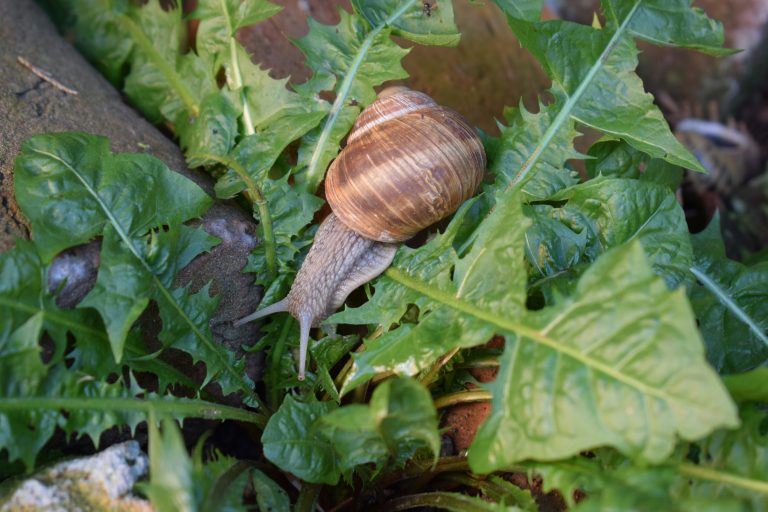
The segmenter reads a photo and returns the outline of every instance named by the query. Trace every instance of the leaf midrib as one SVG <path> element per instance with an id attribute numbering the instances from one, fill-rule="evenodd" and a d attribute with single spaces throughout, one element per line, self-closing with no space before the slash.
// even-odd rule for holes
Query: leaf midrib
<path id="1" fill-rule="evenodd" d="M 518 172 L 506 188 L 517 187 L 522 187 L 526 177 L 537 163 L 543 153 L 560 129 L 569 119 L 578 102 L 584 94 L 594 78 L 601 69 L 616 45 L 627 30 L 633 17 L 643 0 L 637 0 L 628 14 L 606 45 L 603 51 L 572 95 L 570 95 L 560 111 L 544 133 L 539 143 L 523 164 Z"/>
<path id="2" fill-rule="evenodd" d="M 396 268 L 391 268 L 384 272 L 386 276 L 402 285 L 446 306 L 463 313 L 473 316 L 483 322 L 493 325 L 503 331 L 515 333 L 530 339 L 555 351 L 564 354 L 590 368 L 628 386 L 636 389 L 647 395 L 653 396 L 668 401 L 675 401 L 674 397 L 669 396 L 661 390 L 652 387 L 636 379 L 616 371 L 609 366 L 599 361 L 584 355 L 573 349 L 547 336 L 540 331 L 514 321 L 502 318 L 489 311 L 484 310 L 448 293 L 431 287 Z"/>
<path id="3" fill-rule="evenodd" d="M 158 278 L 144 258 L 139 255 L 122 227 L 99 195 L 75 168 L 57 155 L 35 148 L 33 152 L 46 156 L 58 162 L 73 173 L 83 186 L 94 199 L 102 210 L 119 236 L 130 252 L 140 263 L 147 273 L 151 275 L 155 285 L 162 295 L 175 311 L 178 316 L 182 318 L 192 331 L 217 357 L 227 372 L 231 374 L 240 385 L 243 391 L 253 395 L 252 391 L 241 376 L 229 363 L 216 344 L 204 335 L 174 299 L 171 293 Z"/>
<path id="4" fill-rule="evenodd" d="M 372 28 L 363 40 L 345 75 L 341 85 L 336 93 L 336 97 L 327 117 L 310 159 L 306 173 L 307 177 L 306 181 L 309 192 L 314 193 L 324 174 L 325 170 L 317 167 L 327 141 L 345 105 L 348 96 L 358 71 L 376 36 L 386 27 L 393 23 L 417 2 L 414 0 L 408 0 L 403 6 L 383 21 Z"/>

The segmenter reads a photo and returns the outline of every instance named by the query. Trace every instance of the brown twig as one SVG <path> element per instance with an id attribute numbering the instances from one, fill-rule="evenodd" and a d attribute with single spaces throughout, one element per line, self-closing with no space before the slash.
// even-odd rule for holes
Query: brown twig
<path id="1" fill-rule="evenodd" d="M 50 84 L 55 88 L 71 95 L 79 95 L 78 91 L 66 86 L 54 78 L 48 73 L 30 63 L 26 58 L 17 55 L 17 61 L 35 75 Z"/>

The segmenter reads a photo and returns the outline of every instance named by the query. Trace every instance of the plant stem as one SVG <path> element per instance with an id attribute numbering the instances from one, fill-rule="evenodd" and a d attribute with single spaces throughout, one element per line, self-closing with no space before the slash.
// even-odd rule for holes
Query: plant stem
<path id="1" fill-rule="evenodd" d="M 320 492 L 322 488 L 322 484 L 313 484 L 303 483 L 294 511 L 299 512 L 310 512 L 316 509 L 315 505 Z"/>
<path id="2" fill-rule="evenodd" d="M 728 309 L 740 320 L 746 324 L 749 328 L 764 344 L 768 345 L 768 337 L 763 331 L 741 307 L 733 301 L 731 297 L 712 279 L 700 269 L 694 266 L 690 268 L 690 271 L 702 284 L 706 288 Z"/>
<path id="3" fill-rule="evenodd" d="M 468 391 L 463 391 L 444 395 L 434 400 L 435 409 L 439 409 L 462 403 L 485 401 L 491 400 L 492 396 L 490 392 L 485 390 L 472 390 Z"/>
<path id="4" fill-rule="evenodd" d="M 456 347 L 445 354 L 434 364 L 429 369 L 419 380 L 424 386 L 428 387 L 435 381 L 440 369 L 444 366 L 457 354 L 461 347 Z"/>
<path id="5" fill-rule="evenodd" d="M 743 489 L 768 495 L 768 482 L 744 477 L 705 467 L 692 464 L 685 463 L 677 466 L 678 471 L 685 475 L 700 479 L 732 485 Z"/>
<path id="6" fill-rule="evenodd" d="M 417 494 L 395 498 L 389 501 L 384 504 L 385 510 L 393 512 L 424 507 L 436 507 L 440 509 L 456 511 L 460 510 L 470 512 L 488 512 L 500 510 L 498 504 L 483 501 L 481 499 L 457 493 L 443 492 L 429 492 L 425 493 Z"/>
<path id="7" fill-rule="evenodd" d="M 279 376 L 282 357 L 286 347 L 288 335 L 290 332 L 293 319 L 290 315 L 285 315 L 285 319 L 278 339 L 272 348 L 269 355 L 269 363 L 267 373 L 268 381 L 271 385 L 268 386 L 269 392 L 268 396 L 269 404 L 274 410 L 278 408 L 282 398 L 280 395 L 281 389 L 277 382 Z"/>
<path id="8" fill-rule="evenodd" d="M 167 400 L 163 399 L 101 398 L 35 397 L 25 397 L 21 398 L 5 398 L 0 400 L 0 411 L 59 410 L 71 410 L 82 409 L 98 411 L 135 411 L 147 414 L 158 412 L 166 414 L 217 420 L 235 420 L 254 424 L 263 429 L 266 425 L 268 419 L 263 414 L 233 407 L 200 400 L 186 399 Z"/>
<path id="9" fill-rule="evenodd" d="M 193 117 L 198 117 L 200 108 L 194 97 L 181 78 L 156 50 L 151 41 L 136 22 L 127 15 L 120 15 L 116 17 L 119 22 L 131 36 L 136 44 L 147 56 L 160 71 L 174 91 L 178 94 L 187 109 Z"/>
<path id="10" fill-rule="evenodd" d="M 386 27 L 393 23 L 417 2 L 414 0 L 408 0 L 403 6 L 392 14 L 385 20 L 376 26 L 367 34 L 359 48 L 339 88 L 336 92 L 336 97 L 319 137 L 309 162 L 306 174 L 305 188 L 309 193 L 314 193 L 324 177 L 325 169 L 319 167 L 319 161 L 329 137 L 345 105 L 356 75 L 376 36 Z"/>
<path id="11" fill-rule="evenodd" d="M 277 273 L 276 256 L 276 243 L 274 237 L 271 215 L 265 198 L 261 190 L 246 170 L 238 161 L 233 158 L 206 153 L 195 153 L 187 155 L 190 158 L 208 160 L 212 160 L 229 167 L 233 169 L 243 181 L 246 186 L 246 195 L 249 201 L 255 206 L 258 211 L 261 224 L 264 234 L 265 257 L 267 266 L 268 277 L 271 280 L 275 278 Z"/>

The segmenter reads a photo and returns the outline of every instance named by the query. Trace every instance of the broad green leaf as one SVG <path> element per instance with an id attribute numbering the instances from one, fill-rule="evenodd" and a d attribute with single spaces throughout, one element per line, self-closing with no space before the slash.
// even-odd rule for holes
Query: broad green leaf
<path id="1" fill-rule="evenodd" d="M 372 26 L 387 24 L 391 27 L 394 34 L 421 44 L 455 46 L 459 43 L 460 35 L 454 21 L 453 7 L 451 1 L 434 2 L 393 0 L 353 0 L 352 4 L 356 12 L 360 13 Z M 389 24 L 386 20 L 400 9 L 406 10 Z"/>
<path id="2" fill-rule="evenodd" d="M 523 314 L 525 273 L 522 264 L 523 253 L 522 238 L 528 224 L 522 214 L 518 195 L 506 193 L 497 203 L 493 212 L 478 230 L 471 250 L 463 258 L 458 259 L 451 244 L 470 204 L 466 204 L 456 215 L 444 234 L 418 250 L 400 249 L 392 266 L 378 282 L 373 300 L 357 310 L 348 310 L 331 318 L 330 322 L 359 323 L 379 323 L 387 327 L 400 320 L 407 304 L 415 304 L 421 312 L 418 325 L 404 324 L 367 344 L 365 352 L 355 356 L 353 368 L 343 386 L 342 394 L 381 372 L 390 371 L 405 375 L 413 375 L 428 367 L 445 353 L 457 347 L 469 347 L 485 343 L 494 333 L 494 326 L 487 317 L 518 318 Z"/>
<path id="3" fill-rule="evenodd" d="M 368 406 L 360 405 L 349 405 L 332 411 L 320 420 L 320 430 L 330 441 L 335 450 L 339 469 L 344 473 L 350 472 L 357 466 L 371 462 L 380 470 L 389 459 L 396 465 L 403 465 L 420 448 L 428 448 L 436 458 L 439 454 L 440 440 L 437 428 L 437 413 L 429 393 L 422 385 L 411 379 L 398 377 L 386 381 L 375 389 Z"/>
<path id="4" fill-rule="evenodd" d="M 141 42 L 136 41 L 130 61 L 131 69 L 125 79 L 124 90 L 131 100 L 144 114 L 151 121 L 156 123 L 162 120 L 161 108 L 175 92 L 168 81 L 168 68 L 174 70 L 181 53 L 183 41 L 186 37 L 186 26 L 182 18 L 181 8 L 163 10 L 158 0 L 150 0 L 144 7 L 131 9 L 130 16 L 121 20 L 131 38 L 140 38 Z M 141 46 L 145 40 L 151 47 Z"/>
<path id="5" fill-rule="evenodd" d="M 657 274 L 664 278 L 671 288 L 689 280 L 688 270 L 691 260 L 691 249 L 685 217 L 673 192 L 667 187 L 647 182 L 616 178 L 599 178 L 563 190 L 551 197 L 553 202 L 566 202 L 561 207 L 541 204 L 528 207 L 525 212 L 534 220 L 533 227 L 526 232 L 526 256 L 533 269 L 533 276 L 539 279 L 556 276 L 586 262 L 591 262 L 608 249 L 636 239 L 640 241 Z"/>
<path id="6" fill-rule="evenodd" d="M 389 80 L 407 77 L 399 61 L 408 53 L 390 39 L 390 29 L 385 27 L 386 23 L 392 24 L 402 13 L 402 7 L 381 23 L 371 28 L 365 20 L 340 10 L 340 22 L 337 26 L 323 25 L 309 18 L 309 34 L 295 43 L 307 58 L 307 63 L 317 76 L 335 76 L 338 82 L 335 101 L 322 127 L 310 133 L 305 139 L 299 154 L 299 169 L 305 169 L 304 178 L 307 189 L 313 192 L 319 184 L 330 161 L 336 156 L 342 138 L 348 132 L 361 108 L 371 103 L 376 95 L 373 87 Z M 400 6 L 415 5 L 415 0 L 403 0 Z"/>
<path id="7" fill-rule="evenodd" d="M 237 119 L 239 115 L 235 106 L 225 93 L 220 92 L 207 95 L 200 104 L 200 115 L 177 124 L 177 134 L 180 140 L 180 144 L 187 156 L 187 161 L 190 166 L 196 166 L 211 162 L 200 155 L 227 155 L 234 146 L 238 133 Z"/>
<path id="8" fill-rule="evenodd" d="M 90 61 L 116 86 L 121 85 L 125 70 L 125 65 L 134 49 L 135 44 L 122 22 L 121 16 L 128 12 L 130 5 L 130 0 L 109 0 L 106 6 L 102 3 L 80 0 L 57 0 L 57 7 L 65 9 L 70 16 L 71 26 L 75 44 L 80 52 Z"/>
<path id="9" fill-rule="evenodd" d="M 333 402 L 320 402 L 302 403 L 295 400 L 289 395 L 285 399 L 279 409 L 273 414 L 264 430 L 261 441 L 263 445 L 265 457 L 282 470 L 290 473 L 307 482 L 335 485 L 338 481 L 340 475 L 333 446 L 317 427 L 317 421 L 337 407 Z"/>
<path id="10" fill-rule="evenodd" d="M 691 8 L 692 0 L 603 0 L 602 4 L 608 25 L 619 26 L 625 19 L 630 18 L 627 28 L 634 36 L 654 44 L 694 49 L 711 55 L 720 56 L 734 54 L 734 50 L 723 48 L 724 38 L 722 23 L 707 17 L 706 13 L 700 8 Z"/>
<path id="11" fill-rule="evenodd" d="M 637 65 L 637 50 L 633 41 L 631 28 L 637 25 L 636 15 L 645 12 L 640 8 L 646 0 L 622 0 L 622 4 L 632 5 L 631 9 L 621 12 L 623 16 L 603 29 L 563 21 L 527 22 L 508 17 L 509 23 L 523 46 L 530 50 L 541 63 L 553 82 L 553 92 L 560 102 L 560 116 L 567 116 L 583 124 L 621 138 L 634 147 L 655 158 L 662 158 L 673 164 L 703 172 L 701 165 L 674 137 L 661 113 L 653 103 L 651 96 L 644 92 L 641 80 L 634 71 Z M 678 46 L 697 39 L 682 36 L 674 42 Z M 523 169 L 521 180 L 529 172 Z"/>
<path id="12" fill-rule="evenodd" d="M 216 302 L 208 296 L 206 289 L 194 296 L 171 288 L 176 272 L 200 253 L 209 250 L 214 240 L 202 231 L 179 225 L 181 221 L 201 215 L 212 201 L 197 185 L 170 170 L 160 161 L 148 155 L 110 153 L 106 138 L 76 133 L 34 136 L 24 144 L 16 161 L 15 174 L 16 197 L 32 224 L 34 238 L 46 262 L 63 249 L 103 236 L 97 285 L 78 306 L 96 308 L 103 318 L 116 362 L 120 361 L 128 331 L 151 299 L 157 302 L 163 325 L 160 338 L 186 348 L 198 359 L 205 359 L 208 370 L 207 381 L 217 378 L 226 394 L 235 391 L 252 392 L 248 379 L 232 355 L 213 342 L 208 323 Z"/>
<path id="13" fill-rule="evenodd" d="M 718 377 L 704 359 L 703 347 L 683 290 L 670 291 L 654 274 L 638 241 L 614 249 L 601 256 L 580 279 L 574 295 L 557 305 L 526 316 L 524 327 L 499 319 L 497 329 L 508 334 L 498 376 L 490 386 L 493 397 L 492 414 L 481 427 L 468 455 L 473 470 L 484 474 L 524 459 L 555 460 L 598 446 L 612 446 L 628 456 L 642 461 L 661 462 L 672 452 L 677 438 L 696 440 L 718 428 L 738 426 L 735 408 Z"/>
<path id="14" fill-rule="evenodd" d="M 707 349 L 708 359 L 720 373 L 738 373 L 763 365 L 768 361 L 768 262 L 761 262 L 748 266 L 727 258 L 720 230 L 719 218 L 715 217 L 705 230 L 691 237 L 694 251 L 692 271 L 697 280 L 690 290 L 690 297 Z"/>

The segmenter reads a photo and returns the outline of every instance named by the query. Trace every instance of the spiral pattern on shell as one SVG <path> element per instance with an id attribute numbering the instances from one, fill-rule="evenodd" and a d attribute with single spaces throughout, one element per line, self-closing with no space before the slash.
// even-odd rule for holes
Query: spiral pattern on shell
<path id="1" fill-rule="evenodd" d="M 368 238 L 384 242 L 404 241 L 426 227 L 453 213 L 460 204 L 474 195 L 483 178 L 486 160 L 481 141 L 464 119 L 455 111 L 438 105 L 427 95 L 404 88 L 383 91 L 376 100 L 360 114 L 348 139 L 347 145 L 329 168 L 326 178 L 326 196 L 335 214 L 347 227 Z"/>

